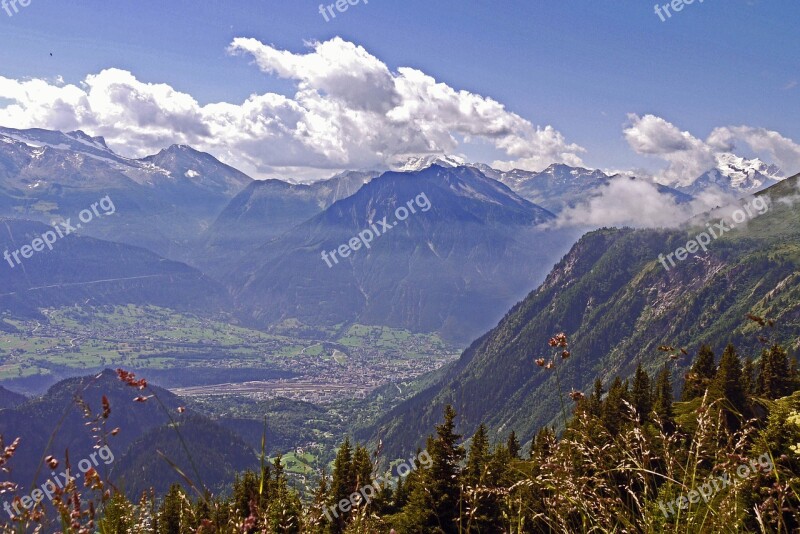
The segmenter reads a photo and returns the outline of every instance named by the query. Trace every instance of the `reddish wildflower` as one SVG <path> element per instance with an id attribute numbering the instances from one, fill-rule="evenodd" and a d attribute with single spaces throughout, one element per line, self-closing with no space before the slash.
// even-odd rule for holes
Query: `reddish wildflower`
<path id="1" fill-rule="evenodd" d="M 543 358 L 538 358 L 540 359 L 536 359 L 535 362 L 538 366 L 543 367 L 545 366 L 545 359 Z"/>
<path id="2" fill-rule="evenodd" d="M 59 463 L 57 459 L 55 457 L 51 456 L 46 456 L 45 460 L 50 468 L 50 469 L 54 470 L 58 467 Z"/>
<path id="3" fill-rule="evenodd" d="M 102 416 L 105 420 L 106 419 L 108 418 L 111 412 L 110 404 L 108 399 L 106 395 L 102 395 L 102 401 L 103 411 Z"/>
<path id="4" fill-rule="evenodd" d="M 130 386 L 135 387 L 141 390 L 145 389 L 147 387 L 147 383 L 146 379 L 142 379 L 136 380 L 134 373 L 121 369 L 117 369 L 118 378 L 125 383 Z"/>
<path id="5" fill-rule="evenodd" d="M 567 337 L 565 333 L 559 333 L 550 339 L 548 343 L 552 347 L 566 348 L 568 346 L 568 342 Z"/>
<path id="6" fill-rule="evenodd" d="M 150 396 L 139 396 L 135 398 L 134 397 L 134 402 L 139 402 L 141 403 L 146 402 L 149 400 Z"/>
<path id="7" fill-rule="evenodd" d="M 554 368 L 554 363 L 551 361 L 550 363 L 549 361 L 545 367 L 546 369 L 550 369 Z"/>
<path id="8" fill-rule="evenodd" d="M 120 427 L 117 427 L 111 431 L 111 435 L 114 436 L 116 436 L 120 431 Z"/>
<path id="9" fill-rule="evenodd" d="M 573 401 L 577 402 L 583 399 L 584 399 L 584 395 L 581 391 L 572 390 L 569 395 Z"/>
<path id="10" fill-rule="evenodd" d="M 561 353 L 562 359 L 566 359 L 570 357 L 571 353 L 569 352 L 571 351 L 565 350 Z"/>
<path id="11" fill-rule="evenodd" d="M 186 409 L 185 407 L 178 407 L 177 410 L 180 413 L 184 413 Z"/>

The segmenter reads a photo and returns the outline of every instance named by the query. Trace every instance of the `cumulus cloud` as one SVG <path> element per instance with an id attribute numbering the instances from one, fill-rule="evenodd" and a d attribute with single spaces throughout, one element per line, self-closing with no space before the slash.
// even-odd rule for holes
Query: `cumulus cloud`
<path id="1" fill-rule="evenodd" d="M 662 118 L 652 115 L 639 116 L 632 113 L 629 117 L 630 125 L 624 129 L 625 138 L 633 150 L 638 154 L 658 157 L 668 162 L 668 167 L 663 173 L 662 179 L 667 183 L 674 183 L 685 185 L 692 183 L 696 178 L 716 165 L 716 160 L 712 150 L 706 143 L 687 132 L 681 130 Z"/>
<path id="2" fill-rule="evenodd" d="M 693 216 L 721 206 L 729 205 L 736 202 L 738 198 L 713 190 L 705 191 L 689 201 L 682 200 L 679 196 L 651 181 L 644 179 L 635 179 L 625 176 L 618 176 L 597 191 L 597 195 L 575 206 L 564 209 L 558 216 L 555 223 L 556 227 L 602 227 L 671 228 L 678 227 Z"/>
<path id="3" fill-rule="evenodd" d="M 249 38 L 235 38 L 229 47 L 230 54 L 249 56 L 264 73 L 293 81 L 297 92 L 289 97 L 272 93 L 254 94 L 242 103 L 213 103 L 202 106 L 191 96 L 164 84 L 144 83 L 128 71 L 111 68 L 88 76 L 79 85 L 50 82 L 42 79 L 18 80 L 0 77 L 0 96 L 12 101 L 0 109 L 0 124 L 18 128 L 36 127 L 66 130 L 81 129 L 92 135 L 103 135 L 111 147 L 128 156 L 144 156 L 173 143 L 189 144 L 257 177 L 292 176 L 318 177 L 340 169 L 386 166 L 400 156 L 459 152 L 464 143 L 489 143 L 508 157 L 493 164 L 500 168 L 521 167 L 539 169 L 555 162 L 580 165 L 583 148 L 571 142 L 551 126 L 539 126 L 508 110 L 494 99 L 453 88 L 414 68 L 401 68 L 394 72 L 362 47 L 339 38 L 311 43 L 306 54 L 281 50 Z"/>
<path id="4" fill-rule="evenodd" d="M 637 154 L 659 158 L 667 162 L 667 167 L 658 177 L 662 183 L 678 185 L 689 185 L 699 176 L 716 167 L 725 156 L 733 154 L 743 146 L 756 154 L 762 155 L 776 164 L 785 172 L 792 174 L 800 170 L 800 146 L 792 140 L 775 131 L 747 126 L 717 127 L 704 142 L 687 131 L 681 131 L 678 127 L 662 118 L 650 114 L 642 116 L 629 114 L 629 123 L 624 130 L 625 139 Z"/>

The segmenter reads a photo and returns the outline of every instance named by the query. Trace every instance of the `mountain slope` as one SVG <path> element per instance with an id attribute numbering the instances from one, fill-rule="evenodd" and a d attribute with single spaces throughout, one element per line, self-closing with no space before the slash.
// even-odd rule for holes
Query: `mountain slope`
<path id="1" fill-rule="evenodd" d="M 68 379 L 55 384 L 42 397 L 33 399 L 4 412 L 0 418 L 0 434 L 10 441 L 20 436 L 21 442 L 11 464 L 10 479 L 28 488 L 44 456 L 53 455 L 60 461 L 59 472 L 65 468 L 64 461 L 67 449 L 75 472 L 80 460 L 90 458 L 90 454 L 95 451 L 92 427 L 102 428 L 107 435 L 115 428 L 121 429 L 117 434 L 107 436 L 107 444 L 111 452 L 95 467 L 104 479 L 107 475 L 115 485 L 134 499 L 150 486 L 142 481 L 150 481 L 160 492 L 168 489 L 170 483 L 180 481 L 180 477 L 155 450 L 160 450 L 198 484 L 195 472 L 186 456 L 176 432 L 177 427 L 187 445 L 204 484 L 217 491 L 242 469 L 256 467 L 256 454 L 237 436 L 205 417 L 191 412 L 178 413 L 183 401 L 168 391 L 152 385 L 142 391 L 124 384 L 113 371 L 107 370 L 94 376 Z M 108 418 L 95 425 L 84 424 L 102 413 L 102 396 L 108 399 L 110 410 Z M 49 476 L 50 470 L 45 465 L 39 472 L 39 485 Z M 145 402 L 133 402 L 138 395 L 152 396 L 155 392 L 160 402 L 151 397 Z"/>
<path id="2" fill-rule="evenodd" d="M 175 259 L 185 259 L 187 253 L 232 197 L 253 180 L 209 155 L 181 146 L 173 146 L 155 155 L 139 160 L 121 157 L 109 149 L 101 138 L 92 138 L 81 132 L 62 133 L 45 130 L 18 130 L 0 127 L 0 216 L 29 219 L 47 223 L 53 220 L 70 218 L 77 219 L 79 212 L 108 196 L 115 206 L 117 218 L 85 225 L 81 232 L 95 237 L 114 240 L 145 247 Z"/>
<path id="3" fill-rule="evenodd" d="M 506 308 L 529 290 L 565 249 L 568 231 L 546 231 L 538 227 L 553 218 L 553 214 L 520 198 L 503 185 L 468 167 L 446 169 L 437 165 L 416 173 L 387 173 L 363 186 L 355 195 L 335 203 L 325 211 L 262 248 L 244 260 L 235 274 L 228 279 L 238 303 L 256 323 L 263 326 L 289 320 L 327 328 L 345 323 L 382 324 L 417 331 L 440 331 L 450 338 L 464 340 L 494 323 Z M 372 225 L 386 217 L 389 224 L 393 224 L 396 209 L 419 198 L 427 198 L 428 208 L 417 207 L 417 211 L 385 234 L 375 237 L 369 248 L 361 248 L 336 265 L 323 259 L 322 252 L 335 250 Z"/>
<path id="4" fill-rule="evenodd" d="M 8 408 L 12 408 L 17 406 L 25 402 L 26 398 L 25 396 L 14 392 L 0 386 L 0 410 Z"/>
<path id="5" fill-rule="evenodd" d="M 292 184 L 278 180 L 254 181 L 231 200 L 206 233 L 204 246 L 193 256 L 193 262 L 214 276 L 224 276 L 239 261 L 253 252 L 259 247 L 319 213 L 338 200 L 349 197 L 375 176 L 371 173 L 353 171 L 338 175 L 330 179 L 310 184 Z"/>
<path id="6" fill-rule="evenodd" d="M 70 234 L 53 242 L 51 251 L 45 247 L 26 259 L 18 253 L 21 263 L 17 264 L 12 256 L 14 252 L 31 243 L 54 228 L 37 222 L 0 218 L 0 255 L 9 252 L 10 262 L 4 258 L 0 264 L 0 310 L 8 311 L 18 317 L 38 317 L 38 308 L 65 306 L 90 302 L 95 305 L 132 303 L 150 304 L 182 310 L 213 311 L 228 305 L 228 297 L 224 289 L 198 271 L 184 264 L 167 260 L 146 249 Z"/>
<path id="7" fill-rule="evenodd" d="M 656 350 L 661 344 L 688 348 L 693 355 L 701 342 L 709 342 L 718 352 L 729 340 L 756 357 L 760 351 L 755 324 L 745 319 L 748 312 L 778 320 L 773 336 L 797 352 L 800 325 L 800 227 L 797 223 L 798 177 L 780 183 L 763 194 L 775 198 L 770 211 L 712 243 L 707 254 L 693 256 L 667 272 L 657 258 L 685 245 L 688 239 L 705 230 L 705 224 L 679 231 L 601 229 L 584 236 L 552 271 L 542 286 L 513 308 L 498 326 L 473 343 L 438 383 L 395 409 L 360 437 L 381 436 L 390 454 L 412 451 L 449 402 L 460 413 L 461 431 L 469 436 L 482 421 L 502 439 L 513 429 L 526 440 L 540 427 L 556 422 L 560 411 L 559 385 L 553 372 L 537 366 L 533 360 L 553 356 L 546 340 L 555 333 L 564 331 L 571 339 L 571 358 L 557 361 L 564 396 L 573 388 L 587 393 L 598 376 L 606 383 L 615 376 L 629 377 L 640 360 L 651 373 L 667 363 L 666 355 Z M 673 382 L 679 382 L 690 359 L 686 356 L 673 363 Z"/>

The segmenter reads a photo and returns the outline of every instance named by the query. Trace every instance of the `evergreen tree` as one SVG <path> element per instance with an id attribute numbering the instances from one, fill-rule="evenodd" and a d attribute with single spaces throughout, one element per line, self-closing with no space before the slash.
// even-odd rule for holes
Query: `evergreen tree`
<path id="1" fill-rule="evenodd" d="M 653 407 L 654 410 L 663 424 L 666 431 L 671 433 L 675 428 L 673 405 L 673 392 L 669 368 L 665 365 L 656 378 Z"/>
<path id="2" fill-rule="evenodd" d="M 105 534 L 128 534 L 133 527 L 134 523 L 133 512 L 133 506 L 123 493 L 119 492 L 114 492 L 111 497 L 104 506 L 103 517 L 98 523 L 101 532 Z"/>
<path id="3" fill-rule="evenodd" d="M 371 484 L 373 479 L 373 467 L 369 452 L 365 447 L 357 445 L 353 456 L 352 469 L 352 474 L 349 478 L 354 482 L 355 492 L 363 487 Z"/>
<path id="4" fill-rule="evenodd" d="M 732 344 L 729 344 L 724 351 L 715 375 L 709 387 L 709 396 L 711 400 L 726 399 L 730 402 L 732 406 L 738 409 L 744 406 L 744 393 L 742 389 L 742 370 L 741 361 L 735 348 Z"/>
<path id="5" fill-rule="evenodd" d="M 545 427 L 539 430 L 532 441 L 530 455 L 531 460 L 540 462 L 551 454 L 556 444 L 555 431 L 547 427 Z"/>
<path id="6" fill-rule="evenodd" d="M 615 435 L 620 430 L 623 419 L 623 414 L 626 413 L 624 402 L 628 400 L 629 395 L 627 382 L 623 383 L 618 376 L 616 377 L 610 388 L 602 407 L 601 412 L 601 419 L 603 424 L 611 435 Z"/>
<path id="7" fill-rule="evenodd" d="M 636 410 L 639 417 L 640 422 L 646 421 L 652 410 L 652 389 L 650 377 L 644 369 L 639 365 L 636 371 L 632 387 L 631 395 L 632 403 Z"/>
<path id="8" fill-rule="evenodd" d="M 704 343 L 700 349 L 698 355 L 691 368 L 688 377 L 685 382 L 681 395 L 681 401 L 689 401 L 695 398 L 704 396 L 705 392 L 716 372 L 715 360 L 715 356 L 710 346 Z"/>
<path id="9" fill-rule="evenodd" d="M 759 363 L 758 394 L 770 399 L 776 399 L 787 395 L 791 392 L 793 379 L 790 375 L 790 369 L 787 352 L 777 344 L 772 346 L 769 350 L 764 350 Z"/>
<path id="10" fill-rule="evenodd" d="M 464 481 L 466 485 L 475 487 L 480 484 L 487 469 L 490 453 L 490 447 L 486 427 L 481 423 L 472 439 L 465 469 L 464 470 Z"/>
<path id="11" fill-rule="evenodd" d="M 289 489 L 282 463 L 282 455 L 278 454 L 273 463 L 274 476 L 270 485 L 270 498 L 267 513 L 267 519 L 271 532 L 283 534 L 300 534 L 300 528 L 301 504 L 298 497 Z"/>
<path id="12" fill-rule="evenodd" d="M 742 368 L 742 373 L 741 388 L 744 394 L 748 396 L 755 394 L 756 392 L 755 366 L 753 360 L 748 356 L 744 361 Z"/>
<path id="13" fill-rule="evenodd" d="M 598 377 L 594 383 L 593 391 L 589 398 L 587 405 L 589 414 L 597 418 L 601 417 L 602 404 L 605 391 L 603 387 L 602 382 Z"/>
<path id="14" fill-rule="evenodd" d="M 440 532 L 446 534 L 458 534 L 459 507 L 461 496 L 460 490 L 461 472 L 460 465 L 465 455 L 464 449 L 458 445 L 461 435 L 455 433 L 455 424 L 456 412 L 449 404 L 444 410 L 444 422 L 436 427 L 436 437 L 428 439 L 427 449 L 432 461 L 431 467 L 425 471 L 423 480 L 412 491 L 408 507 L 409 529 L 414 532 Z"/>
<path id="15" fill-rule="evenodd" d="M 521 446 L 514 430 L 512 430 L 508 438 L 506 443 L 506 447 L 509 453 L 513 459 L 519 459 L 520 457 L 519 453 L 520 453 Z"/>
<path id="16" fill-rule="evenodd" d="M 355 491 L 355 481 L 353 467 L 352 450 L 349 438 L 346 437 L 337 454 L 334 463 L 331 486 L 331 504 L 335 505 L 343 500 L 349 500 L 350 495 Z M 339 510 L 338 517 L 333 518 L 330 527 L 330 531 L 335 534 L 343 532 L 346 524 L 347 513 L 343 511 Z"/>
<path id="17" fill-rule="evenodd" d="M 327 504 L 329 491 L 328 484 L 328 478 L 324 468 L 323 469 L 317 489 L 314 494 L 314 498 L 311 506 L 309 519 L 311 524 L 306 526 L 306 530 L 318 534 L 328 532 L 329 528 L 329 522 L 325 513 L 328 503 Z"/>
<path id="18" fill-rule="evenodd" d="M 185 503 L 185 496 L 182 487 L 177 483 L 172 485 L 159 509 L 158 516 L 158 534 L 182 534 L 189 531 L 182 528 L 183 524 Z"/>

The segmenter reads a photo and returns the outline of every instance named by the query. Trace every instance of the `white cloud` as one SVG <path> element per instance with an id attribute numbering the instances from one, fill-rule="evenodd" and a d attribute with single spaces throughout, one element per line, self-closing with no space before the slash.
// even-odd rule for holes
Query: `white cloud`
<path id="1" fill-rule="evenodd" d="M 0 77 L 0 95 L 12 103 L 0 108 L 0 124 L 18 128 L 38 127 L 65 130 L 81 129 L 92 135 L 103 135 L 114 149 L 127 156 L 144 156 L 173 143 L 187 144 L 210 153 L 256 177 L 291 176 L 318 177 L 340 169 L 385 166 L 399 155 L 459 152 L 463 143 L 486 142 L 507 155 L 509 160 L 494 162 L 497 167 L 543 168 L 555 161 L 580 166 L 583 147 L 567 142 L 562 134 L 550 126 L 536 126 L 488 97 L 453 88 L 414 68 L 401 68 L 394 72 L 363 48 L 340 38 L 311 43 L 309 52 L 300 55 L 246 38 L 235 38 L 228 52 L 252 57 L 256 65 L 267 74 L 294 81 L 296 92 L 291 98 L 276 94 L 252 94 L 244 103 L 214 103 L 202 106 L 191 96 L 167 85 L 140 82 L 131 72 L 111 68 L 89 76 L 78 85 Z"/>
<path id="2" fill-rule="evenodd" d="M 733 152 L 737 147 L 737 142 L 742 142 L 755 152 L 767 155 L 788 175 L 793 175 L 800 171 L 800 145 L 777 132 L 765 129 L 746 126 L 716 128 L 709 137 L 708 144 L 719 151 Z"/>
<path id="3" fill-rule="evenodd" d="M 624 130 L 625 137 L 632 150 L 641 155 L 657 157 L 667 162 L 667 168 L 657 176 L 661 182 L 668 184 L 690 185 L 696 178 L 720 164 L 721 157 L 733 153 L 744 145 L 754 154 L 761 155 L 778 165 L 785 173 L 794 174 L 800 170 L 800 146 L 792 140 L 775 131 L 747 126 L 723 127 L 716 128 L 705 141 L 700 139 L 659 117 L 652 115 L 639 116 L 635 114 L 629 114 L 629 124 Z"/>
<path id="4" fill-rule="evenodd" d="M 625 138 L 633 150 L 638 154 L 658 157 L 668 162 L 668 168 L 663 172 L 662 179 L 665 183 L 691 184 L 696 178 L 716 165 L 716 160 L 710 147 L 705 143 L 688 132 L 681 131 L 674 125 L 659 117 L 652 115 L 639 116 L 631 113 L 628 118 L 631 124 L 624 130 Z"/>
<path id="5" fill-rule="evenodd" d="M 721 206 L 725 206 L 736 202 L 736 197 L 712 191 L 704 192 L 688 202 L 679 203 L 676 197 L 665 191 L 660 191 L 657 183 L 644 179 L 632 179 L 624 175 L 610 180 L 608 185 L 600 188 L 597 195 L 573 207 L 565 208 L 558 216 L 554 226 L 603 227 L 668 228 L 678 227 L 693 216 Z"/>

